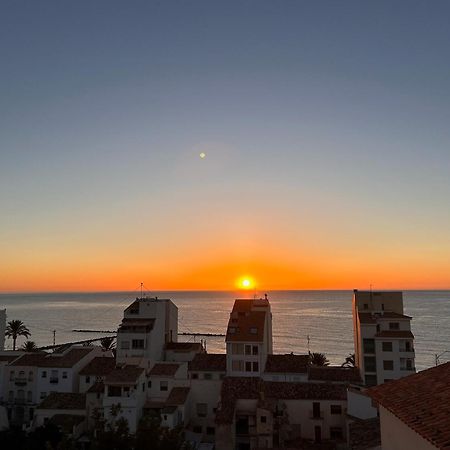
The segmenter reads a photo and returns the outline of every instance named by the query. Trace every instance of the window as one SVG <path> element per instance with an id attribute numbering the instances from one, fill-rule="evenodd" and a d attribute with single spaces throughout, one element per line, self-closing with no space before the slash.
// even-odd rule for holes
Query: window
<path id="1" fill-rule="evenodd" d="M 341 415 L 342 413 L 342 406 L 340 405 L 330 405 L 330 414 L 335 415 Z"/>
<path id="2" fill-rule="evenodd" d="M 379 333 L 381 330 L 379 323 L 378 325 L 377 323 L 376 328 L 377 333 Z"/>
<path id="3" fill-rule="evenodd" d="M 377 379 L 376 375 L 372 375 L 368 374 L 370 375 L 365 375 L 365 385 L 368 386 L 375 386 L 377 383 Z"/>
<path id="4" fill-rule="evenodd" d="M 391 352 L 393 351 L 393 347 L 392 342 L 382 342 L 382 351 L 385 352 Z"/>
<path id="5" fill-rule="evenodd" d="M 41 376 L 43 377 L 41 378 L 47 378 L 47 372 L 45 371 L 43 371 Z"/>
<path id="6" fill-rule="evenodd" d="M 252 346 L 250 345 L 245 345 L 245 355 L 251 355 L 252 351 Z"/>
<path id="7" fill-rule="evenodd" d="M 202 427 L 200 426 L 194 426 L 193 428 L 193 432 L 196 433 L 202 433 Z"/>
<path id="8" fill-rule="evenodd" d="M 25 371 L 21 370 L 20 372 L 19 370 L 19 378 L 24 378 L 25 376 Z"/>
<path id="9" fill-rule="evenodd" d="M 390 322 L 389 325 L 389 329 L 392 330 L 398 330 L 400 329 L 399 324 L 398 322 Z"/>
<path id="10" fill-rule="evenodd" d="M 152 382 L 150 381 L 148 381 L 147 385 L 148 389 L 151 389 L 152 385 Z"/>
<path id="11" fill-rule="evenodd" d="M 144 340 L 142 339 L 133 339 L 132 342 L 132 349 L 144 349 Z"/>
<path id="12" fill-rule="evenodd" d="M 13 381 L 14 379 L 15 373 L 14 371 L 10 371 L 10 381 Z"/>
<path id="13" fill-rule="evenodd" d="M 90 383 L 90 377 L 88 374 L 85 378 L 85 382 L 88 383 Z"/>
<path id="14" fill-rule="evenodd" d="M 259 363 L 257 362 L 253 362 L 253 372 L 259 372 Z"/>
<path id="15" fill-rule="evenodd" d="M 252 354 L 254 355 L 258 355 L 258 347 L 257 345 L 253 345 L 252 348 Z"/>
<path id="16" fill-rule="evenodd" d="M 45 392 L 41 392 L 40 394 L 40 398 L 41 400 L 45 398 L 47 395 L 47 393 Z"/>
<path id="17" fill-rule="evenodd" d="M 260 418 L 260 422 L 263 423 L 267 423 L 267 416 L 261 416 Z"/>
<path id="18" fill-rule="evenodd" d="M 206 380 L 211 380 L 212 378 L 212 374 L 210 373 L 205 373 L 203 378 Z"/>
<path id="19" fill-rule="evenodd" d="M 121 342 L 121 346 L 120 348 L 124 350 L 126 350 L 130 349 L 130 342 L 128 341 L 123 341 Z"/>
<path id="20" fill-rule="evenodd" d="M 368 304 L 365 303 L 363 306 L 363 308 L 364 310 L 368 310 Z"/>
<path id="21" fill-rule="evenodd" d="M 31 403 L 32 401 L 32 391 L 28 391 L 27 394 L 27 402 Z"/>
<path id="22" fill-rule="evenodd" d="M 168 391 L 168 381 L 163 381 L 165 380 L 161 381 L 160 382 L 160 391 Z"/>
<path id="23" fill-rule="evenodd" d="M 120 386 L 108 386 L 108 397 L 121 397 L 122 394 Z"/>
<path id="24" fill-rule="evenodd" d="M 28 377 L 28 381 L 32 381 L 33 379 L 33 372 L 31 371 L 29 371 Z"/>
<path id="25" fill-rule="evenodd" d="M 215 433 L 215 428 L 213 427 L 207 427 L 206 430 L 207 435 L 214 435 Z"/>
<path id="26" fill-rule="evenodd" d="M 376 361 L 375 357 L 369 356 L 365 356 L 364 359 L 364 370 L 367 372 L 376 372 Z"/>
<path id="27" fill-rule="evenodd" d="M 363 339 L 363 343 L 364 353 L 375 353 L 375 340 L 373 339 Z"/>
<path id="28" fill-rule="evenodd" d="M 243 371 L 244 367 L 243 361 L 241 360 L 232 360 L 232 370 L 235 371 Z"/>
<path id="29" fill-rule="evenodd" d="M 255 336 L 258 332 L 258 329 L 255 327 L 251 327 L 250 330 L 250 334 L 255 334 Z"/>
<path id="30" fill-rule="evenodd" d="M 196 408 L 198 418 L 199 417 L 206 417 L 207 415 L 207 404 L 205 403 L 197 403 Z"/>
<path id="31" fill-rule="evenodd" d="M 320 402 L 313 402 L 313 418 L 321 418 Z"/>
<path id="32" fill-rule="evenodd" d="M 340 427 L 330 427 L 330 439 L 342 439 L 343 435 L 342 428 Z"/>
<path id="33" fill-rule="evenodd" d="M 247 372 L 251 372 L 252 370 L 252 363 L 247 361 L 245 364 L 245 371 Z"/>
<path id="34" fill-rule="evenodd" d="M 381 305 L 381 308 L 383 312 L 385 310 L 385 306 L 383 302 Z"/>
<path id="35" fill-rule="evenodd" d="M 244 353 L 244 345 L 242 344 L 233 343 L 232 346 L 232 354 L 240 355 Z"/>
<path id="36" fill-rule="evenodd" d="M 384 360 L 383 363 L 383 369 L 386 370 L 394 370 L 393 360 Z"/>
<path id="37" fill-rule="evenodd" d="M 199 377 L 198 373 L 193 373 L 191 376 L 192 379 L 198 379 Z"/>
<path id="38" fill-rule="evenodd" d="M 67 379 L 68 376 L 67 371 L 63 371 L 62 373 L 62 377 L 63 379 Z"/>

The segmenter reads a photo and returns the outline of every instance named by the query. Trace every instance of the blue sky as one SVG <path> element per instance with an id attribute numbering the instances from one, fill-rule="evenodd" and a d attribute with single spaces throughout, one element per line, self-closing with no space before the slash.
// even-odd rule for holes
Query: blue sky
<path id="1" fill-rule="evenodd" d="M 360 267 L 366 263 L 360 255 L 373 251 L 374 259 L 354 277 L 384 285 L 383 270 L 407 272 L 412 259 L 418 273 L 430 273 L 418 285 L 449 286 L 450 172 L 450 3 L 442 1 L 350 2 L 184 1 L 144 2 L 86 1 L 3 2 L 0 6 L 0 203 L 2 211 L 0 226 L 0 270 L 0 289 L 17 289 L 18 274 L 30 273 L 30 289 L 46 286 L 64 265 L 65 288 L 80 286 L 82 269 L 88 260 L 115 270 L 156 280 L 157 287 L 171 287 L 189 263 L 167 250 L 189 253 L 193 241 L 206 259 L 196 263 L 199 271 L 221 259 L 243 261 L 249 266 L 272 244 L 279 252 L 268 253 L 285 264 L 306 267 L 310 259 L 326 285 L 334 286 L 340 267 Z M 152 255 L 160 263 L 134 265 L 141 253 Z M 91 267 L 86 283 L 96 286 L 97 269 Z M 173 280 L 162 275 L 176 258 Z M 399 277 L 398 284 L 411 285 L 411 279 Z M 197 158 L 201 150 L 208 154 L 204 161 Z M 291 256 L 309 254 L 303 261 Z M 227 251 L 221 249 L 222 242 L 229 242 Z M 335 265 L 320 263 L 335 258 Z"/>

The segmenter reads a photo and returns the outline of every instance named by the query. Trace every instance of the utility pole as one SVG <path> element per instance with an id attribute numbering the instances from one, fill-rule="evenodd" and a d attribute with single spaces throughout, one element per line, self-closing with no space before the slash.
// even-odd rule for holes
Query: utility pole
<path id="1" fill-rule="evenodd" d="M 56 330 L 53 330 L 53 345 L 56 345 Z"/>

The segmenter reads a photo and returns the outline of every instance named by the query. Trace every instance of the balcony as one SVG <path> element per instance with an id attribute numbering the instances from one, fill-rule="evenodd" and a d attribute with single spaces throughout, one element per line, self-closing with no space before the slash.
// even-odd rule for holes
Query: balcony
<path id="1" fill-rule="evenodd" d="M 57 377 L 50 377 L 49 380 L 50 383 L 53 384 L 57 384 L 59 382 L 59 378 Z"/>
<path id="2" fill-rule="evenodd" d="M 411 372 L 415 372 L 416 370 L 414 366 L 401 366 L 400 369 L 400 371 Z"/>
<path id="3" fill-rule="evenodd" d="M 310 411 L 309 416 L 310 419 L 313 420 L 324 420 L 324 417 L 322 409 L 319 413 L 312 411 Z"/>
<path id="4" fill-rule="evenodd" d="M 15 404 L 21 405 L 25 404 L 26 401 L 25 398 L 15 398 L 14 401 Z"/>
<path id="5" fill-rule="evenodd" d="M 27 378 L 23 377 L 16 377 L 14 381 L 15 385 L 18 386 L 25 386 L 27 383 Z"/>

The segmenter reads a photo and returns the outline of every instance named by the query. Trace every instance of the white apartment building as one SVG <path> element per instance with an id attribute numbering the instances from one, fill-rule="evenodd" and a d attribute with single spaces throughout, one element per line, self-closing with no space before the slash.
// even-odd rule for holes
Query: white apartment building
<path id="1" fill-rule="evenodd" d="M 121 324 L 118 329 L 117 342 L 117 350 L 116 359 L 118 364 L 124 363 L 131 364 L 141 364 L 148 365 L 148 362 L 164 361 L 164 354 L 165 344 L 171 342 L 177 342 L 178 334 L 178 309 L 170 299 L 145 298 L 137 298 L 124 312 L 124 317 Z"/>
<path id="2" fill-rule="evenodd" d="M 67 393 L 78 392 L 79 380 L 79 371 L 91 360 L 102 352 L 100 347 L 79 347 L 73 346 L 60 353 L 26 353 L 12 361 L 4 370 L 4 393 L 10 422 L 16 424 L 31 423 L 37 405 L 51 392 L 63 392 Z"/>
<path id="3" fill-rule="evenodd" d="M 378 292 L 354 290 L 353 299 L 353 321 L 356 365 L 360 368 L 362 378 L 367 387 L 400 378 L 415 372 L 415 366 L 414 337 L 411 331 L 411 317 L 404 315 L 403 306 L 403 297 L 402 292 L 388 292 L 384 291 Z"/>
<path id="4" fill-rule="evenodd" d="M 229 320 L 226 335 L 227 371 L 227 376 L 244 376 L 251 377 L 260 376 L 264 370 L 268 355 L 273 354 L 272 323 L 272 315 L 269 302 L 267 296 L 263 299 L 239 299 L 235 301 Z"/>

